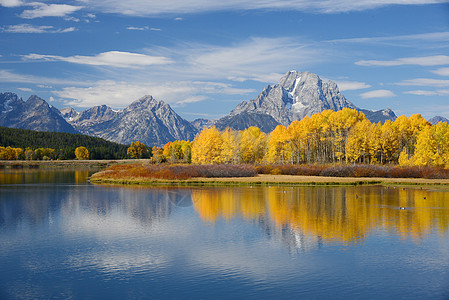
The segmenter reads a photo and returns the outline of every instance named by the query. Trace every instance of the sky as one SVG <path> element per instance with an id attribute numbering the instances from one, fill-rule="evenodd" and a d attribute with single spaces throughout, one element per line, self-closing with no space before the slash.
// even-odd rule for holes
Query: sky
<path id="1" fill-rule="evenodd" d="M 336 82 L 344 96 L 357 107 L 373 110 L 391 108 L 398 116 L 419 113 L 428 118 L 438 115 L 449 118 L 449 0 L 242 0 L 125 0 L 98 0 L 48 1 L 0 0 L 0 92 L 13 92 L 26 99 L 34 93 L 58 108 L 71 107 L 78 111 L 104 104 L 120 110 L 146 94 L 170 104 L 183 118 L 191 121 L 198 118 L 216 119 L 226 115 L 241 102 L 253 99 L 269 84 L 276 84 L 284 73 L 293 70 L 301 72 L 308 71 L 318 74 L 322 79 Z"/>

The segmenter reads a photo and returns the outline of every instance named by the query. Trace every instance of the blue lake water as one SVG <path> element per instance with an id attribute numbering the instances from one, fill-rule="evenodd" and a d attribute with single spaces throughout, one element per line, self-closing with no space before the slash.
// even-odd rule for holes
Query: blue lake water
<path id="1" fill-rule="evenodd" d="M 166 188 L 98 186 L 87 183 L 88 171 L 1 170 L 0 175 L 0 299 L 279 299 L 449 299 L 449 192 L 444 190 L 379 186 L 351 187 L 260 187 Z"/>

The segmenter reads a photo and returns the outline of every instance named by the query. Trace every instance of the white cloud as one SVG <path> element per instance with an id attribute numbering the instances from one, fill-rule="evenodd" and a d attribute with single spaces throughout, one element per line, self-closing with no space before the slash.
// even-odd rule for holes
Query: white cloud
<path id="1" fill-rule="evenodd" d="M 151 31 L 161 31 L 161 29 L 157 28 L 155 28 L 151 27 L 151 28 L 148 26 L 141 27 L 129 26 L 130 27 L 125 28 L 129 30 L 144 31 L 150 30 Z"/>
<path id="2" fill-rule="evenodd" d="M 99 66 L 106 66 L 126 68 L 133 68 L 145 66 L 170 64 L 172 61 L 165 57 L 126 52 L 114 51 L 107 52 L 104 52 L 94 56 L 83 56 L 79 55 L 67 57 L 51 55 L 29 54 L 23 56 L 23 59 L 28 60 L 51 61 L 61 61 L 79 64 Z"/>
<path id="3" fill-rule="evenodd" d="M 407 86 L 419 86 L 438 87 L 445 87 L 449 86 L 449 80 L 444 80 L 425 78 L 417 78 L 415 79 L 403 80 L 402 82 L 396 83 L 396 85 Z"/>
<path id="4" fill-rule="evenodd" d="M 52 86 L 42 85 L 43 84 L 38 84 L 37 87 L 42 88 L 49 89 L 54 88 Z"/>
<path id="5" fill-rule="evenodd" d="M 191 0 L 187 1 L 171 0 L 164 1 L 152 0 L 97 0 L 84 3 L 91 9 L 95 9 L 108 13 L 115 13 L 127 15 L 142 16 L 165 14 L 192 13 L 197 13 L 215 11 L 256 10 L 291 10 L 322 13 L 337 13 L 353 11 L 359 11 L 393 5 L 416 5 L 436 3 L 444 3 L 448 0 L 385 0 L 381 1 L 367 0 L 361 0 L 357 1 L 349 0 L 341 0 L 337 1 L 321 0 L 310 1 L 302 0 L 230 0 L 226 1 L 218 0 Z"/>
<path id="6" fill-rule="evenodd" d="M 365 99 L 378 98 L 388 98 L 397 96 L 391 91 L 389 90 L 374 90 L 364 93 L 360 94 L 361 98 Z"/>
<path id="7" fill-rule="evenodd" d="M 0 70 L 0 82 L 8 82 L 25 83 L 29 83 L 41 85 L 47 85 L 47 87 L 50 85 L 66 85 L 85 86 L 91 83 L 88 81 L 77 81 L 64 79 L 44 77 L 38 76 L 18 74 L 7 70 Z"/>
<path id="8" fill-rule="evenodd" d="M 20 0 L 0 0 L 0 6 L 9 7 L 15 7 L 23 5 L 23 2 Z"/>
<path id="9" fill-rule="evenodd" d="M 406 94 L 417 95 L 424 96 L 434 96 L 439 94 L 435 91 L 419 90 L 414 90 L 412 91 L 407 91 L 403 93 Z"/>
<path id="10" fill-rule="evenodd" d="M 23 11 L 20 15 L 21 18 L 30 19 L 46 17 L 64 17 L 77 11 L 83 8 L 82 6 L 76 6 L 64 4 L 47 4 L 39 2 L 32 2 L 26 5 L 32 5 L 34 9 L 28 9 Z"/>
<path id="11" fill-rule="evenodd" d="M 401 58 L 394 60 L 383 61 L 379 60 L 366 60 L 358 61 L 354 64 L 362 66 L 392 66 L 413 65 L 426 66 L 449 65 L 449 56 L 443 55 L 436 55 L 438 56 L 417 57 L 413 57 Z"/>
<path id="12" fill-rule="evenodd" d="M 432 91 L 424 90 L 418 90 L 408 91 L 404 92 L 404 94 L 408 94 L 424 96 L 445 96 L 449 95 L 449 89 L 445 89 L 441 90 Z"/>
<path id="13" fill-rule="evenodd" d="M 99 81 L 88 87 L 66 87 L 61 90 L 52 92 L 59 97 L 72 100 L 67 101 L 67 105 L 78 107 L 89 107 L 104 104 L 117 108 L 122 108 L 127 106 L 133 101 L 138 99 L 144 95 L 151 95 L 157 99 L 173 104 L 183 104 L 202 101 L 207 99 L 207 95 L 221 94 L 234 95 L 247 94 L 255 91 L 251 89 L 241 89 L 235 88 L 228 84 L 212 82 L 189 81 L 163 82 L 158 84 L 141 82 L 137 83 L 118 82 L 110 80 L 105 81 Z"/>
<path id="14" fill-rule="evenodd" d="M 449 38 L 449 32 L 431 32 L 429 33 L 418 34 L 406 35 L 384 36 L 374 37 L 366 37 L 354 38 L 338 39 L 325 41 L 325 42 L 332 43 L 377 43 L 375 44 L 394 42 L 394 45 L 399 45 L 398 42 L 412 42 L 412 45 L 416 46 L 416 41 L 439 42 L 446 42 Z"/>
<path id="15" fill-rule="evenodd" d="M 351 81 L 334 81 L 336 82 L 338 86 L 340 91 L 358 90 L 363 89 L 369 88 L 372 86 L 363 82 Z"/>
<path id="16" fill-rule="evenodd" d="M 63 29 L 56 29 L 52 26 L 36 26 L 29 24 L 19 24 L 17 25 L 10 25 L 1 27 L 0 30 L 1 32 L 12 33 L 63 33 L 72 32 L 76 30 L 76 28 L 75 27 L 71 27 Z"/>
<path id="17" fill-rule="evenodd" d="M 126 28 L 129 30 L 132 30 L 143 31 L 151 29 L 147 26 L 141 27 L 139 27 L 130 26 Z"/>
<path id="18" fill-rule="evenodd" d="M 33 90 L 29 88 L 19 88 L 17 89 L 25 92 L 33 92 Z"/>
<path id="19" fill-rule="evenodd" d="M 449 76 L 449 68 L 447 67 L 445 68 L 440 68 L 436 70 L 433 70 L 432 73 L 442 76 Z"/>
<path id="20" fill-rule="evenodd" d="M 180 55 L 185 55 L 186 59 L 187 67 L 190 73 L 206 75 L 214 77 L 229 78 L 236 81 L 254 80 L 258 81 L 267 82 L 279 81 L 279 73 L 283 73 L 287 70 L 291 69 L 292 65 L 302 68 L 306 67 L 301 62 L 307 62 L 307 64 L 312 64 L 322 60 L 325 56 L 321 50 L 311 48 L 307 44 L 301 43 L 296 39 L 286 38 L 252 38 L 249 40 L 235 45 L 227 46 L 195 45 L 192 47 L 182 47 L 183 51 Z"/>

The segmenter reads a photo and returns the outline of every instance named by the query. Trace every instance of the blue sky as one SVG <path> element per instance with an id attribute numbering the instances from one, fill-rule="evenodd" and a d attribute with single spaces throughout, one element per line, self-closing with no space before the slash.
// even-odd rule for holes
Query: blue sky
<path id="1" fill-rule="evenodd" d="M 277 83 L 281 75 L 291 70 L 314 72 L 322 78 L 335 81 L 346 98 L 358 107 L 375 110 L 390 107 L 398 115 L 420 113 L 427 118 L 438 115 L 449 118 L 449 0 L 384 0 L 380 1 L 320 0 L 313 1 L 297 0 L 229 0 L 169 0 L 165 1 L 143 0 L 107 0 L 49 1 L 0 0 L 0 92 L 13 91 L 25 99 L 35 93 L 58 108 L 70 106 L 79 111 L 92 106 L 105 104 L 117 109 L 123 108 L 144 95 L 151 95 L 170 104 L 181 116 L 189 120 L 200 118 L 214 119 L 226 115 L 241 101 L 255 98 L 266 85 Z"/>

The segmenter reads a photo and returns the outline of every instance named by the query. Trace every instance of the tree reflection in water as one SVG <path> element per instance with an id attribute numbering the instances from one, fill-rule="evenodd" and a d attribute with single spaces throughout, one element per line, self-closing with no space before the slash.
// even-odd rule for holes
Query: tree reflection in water
<path id="1" fill-rule="evenodd" d="M 193 189 L 192 194 L 193 204 L 196 211 L 204 222 L 214 223 L 221 218 L 226 220 L 237 217 L 241 217 L 247 220 L 255 220 L 273 227 L 272 232 L 290 230 L 295 238 L 301 241 L 301 237 L 307 236 L 313 240 L 336 241 L 346 243 L 354 243 L 363 238 L 373 229 L 383 229 L 397 234 L 402 238 L 411 237 L 415 239 L 421 239 L 427 234 L 436 229 L 441 233 L 447 232 L 449 225 L 449 193 L 442 191 L 432 191 L 416 188 L 404 188 L 373 186 L 369 187 L 290 187 Z"/>

